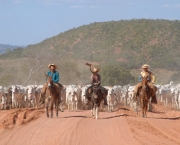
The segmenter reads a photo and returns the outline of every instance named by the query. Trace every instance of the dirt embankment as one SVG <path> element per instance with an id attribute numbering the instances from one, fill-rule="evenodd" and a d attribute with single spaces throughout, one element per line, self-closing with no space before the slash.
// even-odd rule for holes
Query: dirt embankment
<path id="1" fill-rule="evenodd" d="M 45 114 L 43 109 L 20 109 L 4 111 L 0 111 L 0 144 L 4 145 L 21 145 L 19 144 L 28 145 L 50 145 L 90 145 L 94 144 L 103 145 L 151 145 L 180 145 L 180 111 L 173 110 L 169 107 L 165 107 L 160 104 L 156 104 L 158 105 L 153 105 L 153 112 L 148 112 L 148 118 L 142 118 L 141 113 L 137 114 L 131 109 L 123 106 L 122 105 L 118 111 L 111 113 L 103 112 L 99 112 L 99 120 L 92 119 L 90 110 L 83 111 L 71 112 L 67 111 L 59 113 L 59 117 L 47 118 Z"/>

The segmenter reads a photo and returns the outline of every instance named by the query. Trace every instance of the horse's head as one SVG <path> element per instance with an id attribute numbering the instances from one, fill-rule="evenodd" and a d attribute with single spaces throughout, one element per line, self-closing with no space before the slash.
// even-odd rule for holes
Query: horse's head
<path id="1" fill-rule="evenodd" d="M 53 86 L 52 76 L 48 76 L 45 74 L 47 80 L 47 84 L 48 88 L 52 88 Z"/>
<path id="2" fill-rule="evenodd" d="M 147 74 L 146 76 L 142 78 L 142 86 L 146 88 L 147 84 L 147 83 L 149 80 L 149 76 Z"/>
<path id="3" fill-rule="evenodd" d="M 101 91 L 99 87 L 95 86 L 93 86 L 93 97 L 94 99 L 98 99 L 99 96 L 101 96 Z"/>

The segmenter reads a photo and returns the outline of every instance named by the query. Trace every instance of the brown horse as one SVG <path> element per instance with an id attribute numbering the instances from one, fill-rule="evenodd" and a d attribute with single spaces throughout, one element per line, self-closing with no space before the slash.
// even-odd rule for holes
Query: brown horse
<path id="1" fill-rule="evenodd" d="M 53 107 L 55 103 L 56 117 L 58 117 L 58 110 L 59 100 L 59 96 L 57 92 L 58 89 L 55 87 L 57 87 L 54 83 L 53 85 L 52 77 L 50 76 L 46 76 L 47 78 L 47 82 L 46 86 L 47 86 L 45 93 L 45 104 L 47 116 L 49 119 L 49 112 L 48 107 L 50 107 L 51 111 L 51 119 L 53 116 Z"/>
<path id="2" fill-rule="evenodd" d="M 142 112 L 142 116 L 143 118 L 147 118 L 146 111 L 147 113 L 148 103 L 151 96 L 151 91 L 149 86 L 147 85 L 148 81 L 147 77 L 143 77 L 142 82 L 142 89 L 141 87 L 139 95 L 140 97 L 140 104 Z"/>

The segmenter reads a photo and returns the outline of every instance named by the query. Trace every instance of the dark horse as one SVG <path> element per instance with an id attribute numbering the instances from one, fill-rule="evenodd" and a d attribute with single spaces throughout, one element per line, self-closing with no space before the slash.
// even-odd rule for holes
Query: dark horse
<path id="1" fill-rule="evenodd" d="M 148 81 L 147 77 L 143 77 L 142 82 L 142 89 L 141 87 L 139 95 L 140 97 L 140 104 L 142 111 L 142 116 L 143 118 L 147 118 L 146 111 L 147 113 L 148 103 L 151 96 L 151 90 L 149 86 L 147 85 Z"/>
<path id="2" fill-rule="evenodd" d="M 98 87 L 100 86 L 93 86 L 92 88 L 92 92 L 90 96 L 91 97 L 91 101 L 90 99 L 87 100 L 91 102 L 92 111 L 91 109 L 92 113 L 92 117 L 98 119 L 99 112 L 99 108 L 101 103 L 105 96 L 106 98 L 107 94 L 107 90 L 106 89 L 104 93 L 103 94 L 100 88 Z"/>
<path id="3" fill-rule="evenodd" d="M 52 77 L 50 76 L 46 76 L 47 78 L 47 85 L 46 83 L 47 88 L 45 92 L 45 104 L 47 116 L 49 119 L 49 112 L 48 107 L 50 107 L 51 111 L 51 119 L 53 116 L 53 107 L 55 103 L 56 116 L 58 117 L 58 112 L 59 98 L 58 94 L 56 90 L 58 89 L 56 88 L 57 86 L 53 84 Z"/>

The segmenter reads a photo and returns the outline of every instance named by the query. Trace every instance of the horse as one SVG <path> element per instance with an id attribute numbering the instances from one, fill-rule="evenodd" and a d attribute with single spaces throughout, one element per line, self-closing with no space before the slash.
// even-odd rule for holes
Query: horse
<path id="1" fill-rule="evenodd" d="M 142 113 L 142 117 L 145 118 L 147 118 L 147 115 L 146 115 L 148 107 L 148 103 L 151 96 L 151 90 L 149 86 L 147 85 L 148 81 L 148 76 L 144 77 L 143 76 L 142 83 L 142 89 L 141 87 L 139 95 L 140 99 L 140 104 Z"/>
<path id="2" fill-rule="evenodd" d="M 56 117 L 58 117 L 58 112 L 59 100 L 59 96 L 57 92 L 57 91 L 59 88 L 57 90 L 56 86 L 57 87 L 53 82 L 52 80 L 52 76 L 46 76 L 47 78 L 47 82 L 46 86 L 47 86 L 45 93 L 45 104 L 47 117 L 49 118 L 49 112 L 48 107 L 50 107 L 51 113 L 51 118 L 53 118 L 53 107 L 55 103 Z"/>
<path id="3" fill-rule="evenodd" d="M 91 100 L 91 104 L 92 110 L 91 108 L 92 116 L 93 118 L 98 119 L 99 112 L 99 108 L 101 103 L 105 96 L 106 98 L 107 94 L 107 90 L 105 89 L 103 90 L 105 91 L 103 94 L 99 86 L 94 86 L 92 87 Z"/>

